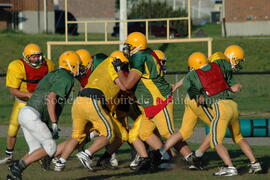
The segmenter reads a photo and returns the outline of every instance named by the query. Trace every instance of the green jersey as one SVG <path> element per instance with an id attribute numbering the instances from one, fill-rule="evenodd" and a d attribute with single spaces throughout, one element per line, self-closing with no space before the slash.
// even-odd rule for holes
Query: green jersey
<path id="1" fill-rule="evenodd" d="M 169 83 L 165 80 L 163 72 L 159 63 L 151 54 L 152 50 L 150 49 L 145 49 L 147 50 L 137 52 L 137 53 L 132 56 L 130 60 L 130 67 L 131 71 L 135 71 L 139 73 L 141 76 L 140 80 L 138 82 L 135 87 L 135 95 L 140 104 L 144 107 L 152 106 L 157 104 L 157 100 L 158 98 L 162 100 L 163 100 L 167 99 L 170 94 L 171 96 L 171 87 Z"/>
<path id="2" fill-rule="evenodd" d="M 46 100 L 47 102 L 47 95 L 51 92 L 53 92 L 57 94 L 56 107 L 56 111 L 57 119 L 61 113 L 65 103 L 67 99 L 68 98 L 74 84 L 74 78 L 72 74 L 68 71 L 64 69 L 61 68 L 51 72 L 46 75 L 39 83 L 35 91 L 27 103 L 27 106 L 31 106 L 32 107 L 39 112 L 41 116 L 41 120 L 47 124 L 48 125 L 51 123 L 50 118 L 48 112 L 47 105 Z"/>
<path id="3" fill-rule="evenodd" d="M 102 53 L 100 53 L 96 54 L 93 58 L 93 68 L 91 72 L 95 69 L 96 69 L 96 67 L 108 57 L 108 56 Z"/>
<path id="4" fill-rule="evenodd" d="M 213 104 L 210 102 L 215 102 L 210 100 L 212 99 L 230 99 L 232 98 L 230 94 L 231 94 L 229 90 L 226 90 L 219 93 L 213 96 L 209 97 L 207 96 L 205 91 L 204 90 L 199 77 L 196 71 L 195 70 L 191 70 L 185 77 L 183 86 L 187 91 L 187 92 L 191 99 L 193 99 L 200 95 L 204 95 L 206 98 L 210 98 L 208 102 L 210 103 L 208 104 Z M 232 73 L 233 72 L 230 64 L 225 60 L 221 59 L 219 60 L 215 60 L 214 63 L 218 64 L 223 73 L 225 81 L 226 81 L 229 86 L 231 86 L 236 83 L 235 82 Z M 211 68 L 210 64 L 207 64 L 200 69 L 204 71 L 209 71 Z"/>

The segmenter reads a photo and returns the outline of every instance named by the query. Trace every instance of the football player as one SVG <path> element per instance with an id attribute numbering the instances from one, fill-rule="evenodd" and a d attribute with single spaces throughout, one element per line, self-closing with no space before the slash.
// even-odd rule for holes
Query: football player
<path id="1" fill-rule="evenodd" d="M 139 32 L 134 32 L 129 34 L 125 42 L 123 51 L 125 52 L 126 56 L 130 57 L 130 73 L 126 77 L 120 67 L 121 63 L 116 59 L 113 63 L 118 72 L 119 78 L 126 89 L 130 89 L 134 88 L 136 99 L 143 108 L 143 116 L 140 127 L 139 134 L 140 138 L 148 144 L 154 149 L 153 154 L 152 163 L 154 170 L 160 164 L 161 154 L 166 154 L 167 152 L 163 150 L 161 142 L 158 137 L 154 135 L 154 130 L 157 129 L 160 135 L 166 139 L 170 137 L 174 132 L 173 112 L 172 93 L 172 89 L 169 83 L 165 80 L 161 62 L 155 53 L 151 49 L 147 48 L 147 41 L 145 35 Z M 188 149 L 182 148 L 179 143 L 176 148 L 181 151 Z M 190 156 L 191 152 L 186 151 L 185 156 Z"/>
<path id="2" fill-rule="evenodd" d="M 78 96 L 75 100 L 72 107 L 72 118 L 73 120 L 72 137 L 66 145 L 62 154 L 58 162 L 58 167 L 62 169 L 64 168 L 66 160 L 74 150 L 78 144 L 82 143 L 86 136 L 85 130 L 85 126 L 90 122 L 94 129 L 98 131 L 98 137 L 96 137 L 92 145 L 85 150 L 78 153 L 76 155 L 83 165 L 85 167 L 93 171 L 93 165 L 92 156 L 98 151 L 114 140 L 114 129 L 112 121 L 112 118 L 109 113 L 110 111 L 110 105 L 117 96 L 120 90 L 126 90 L 120 82 L 117 74 L 112 64 L 111 64 L 114 59 L 119 59 L 122 63 L 121 65 L 128 62 L 127 58 L 119 51 L 115 51 L 106 59 L 102 63 L 98 65 L 89 78 L 85 88 L 81 90 Z"/>
<path id="3" fill-rule="evenodd" d="M 17 59 L 11 62 L 8 67 L 6 79 L 6 85 L 9 89 L 10 94 L 14 96 L 15 100 L 11 114 L 9 120 L 9 125 L 7 133 L 7 144 L 5 154 L 6 152 L 6 157 L 0 160 L 0 164 L 11 162 L 13 158 L 13 152 L 15 145 L 16 141 L 16 137 L 20 127 L 18 121 L 18 114 L 21 108 L 24 107 L 28 100 L 31 96 L 39 82 L 46 74 L 54 69 L 54 65 L 51 60 L 45 59 L 40 48 L 37 44 L 29 44 L 24 47 L 23 53 L 23 58 Z"/>
<path id="4" fill-rule="evenodd" d="M 196 52 L 191 55 L 188 60 L 189 67 L 194 70 L 189 72 L 185 78 L 183 85 L 187 90 L 191 97 L 196 99 L 196 101 L 199 105 L 204 106 L 205 114 L 212 116 L 211 120 L 210 141 L 211 147 L 215 149 L 220 157 L 226 165 L 213 175 L 218 176 L 234 176 L 238 174 L 237 170 L 232 163 L 227 150 L 222 143 L 227 127 L 230 129 L 234 142 L 238 144 L 242 150 L 249 159 L 251 163 L 250 173 L 253 173 L 261 171 L 260 163 L 257 162 L 249 145 L 246 140 L 242 136 L 240 131 L 239 116 L 237 108 L 237 104 L 233 101 L 230 95 L 231 92 L 238 92 L 242 86 L 239 84 L 235 84 L 232 74 L 232 69 L 230 63 L 223 59 L 217 60 L 212 63 L 208 64 L 206 58 L 203 53 Z M 181 133 L 177 134 L 167 141 L 165 146 L 169 144 L 173 146 L 173 141 L 177 139 L 175 136 L 181 137 Z"/>
<path id="5" fill-rule="evenodd" d="M 56 144 L 54 140 L 58 138 L 58 124 L 57 126 L 58 119 L 74 85 L 74 77 L 78 76 L 81 62 L 80 58 L 77 53 L 70 51 L 65 51 L 59 58 L 59 69 L 56 70 L 49 73 L 42 79 L 26 105 L 20 110 L 18 119 L 23 131 L 25 139 L 29 147 L 29 152 L 20 161 L 14 161 L 9 167 L 11 173 L 7 175 L 7 179 L 14 180 L 22 179 L 22 173 L 25 169 L 28 166 L 34 162 L 48 156 L 52 157 L 56 151 Z"/>

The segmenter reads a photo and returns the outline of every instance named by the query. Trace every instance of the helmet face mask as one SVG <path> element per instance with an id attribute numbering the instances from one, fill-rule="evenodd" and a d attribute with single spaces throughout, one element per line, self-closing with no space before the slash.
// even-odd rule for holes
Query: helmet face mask
<path id="1" fill-rule="evenodd" d="M 28 64 L 35 68 L 39 67 L 42 63 L 43 64 L 45 58 L 44 57 L 42 54 L 42 53 L 38 54 L 33 54 L 26 57 L 24 59 Z"/>
<path id="2" fill-rule="evenodd" d="M 161 69 L 165 74 L 167 69 L 166 65 L 167 59 L 165 53 L 160 50 L 154 50 L 153 52 L 155 53 L 159 60 L 160 61 Z"/>
<path id="3" fill-rule="evenodd" d="M 226 48 L 224 53 L 227 58 L 227 59 L 230 63 L 233 70 L 234 71 L 238 71 L 242 69 L 241 63 L 245 60 L 244 58 L 245 54 L 243 49 L 240 46 L 236 45 L 231 45 Z"/>
<path id="4" fill-rule="evenodd" d="M 129 63 L 128 59 L 124 53 L 125 52 L 119 51 L 113 51 L 115 52 L 111 53 L 110 57 L 112 58 L 112 61 L 118 60 L 117 59 L 121 61 L 121 65 L 119 66 L 121 66 L 121 70 L 124 72 L 128 72 L 129 70 Z"/>
<path id="5" fill-rule="evenodd" d="M 131 45 L 130 45 L 126 43 L 124 43 L 122 51 L 127 58 L 130 58 L 131 54 Z"/>
<path id="6" fill-rule="evenodd" d="M 147 47 L 147 40 L 144 34 L 143 34 L 139 32 L 134 32 L 130 34 L 129 34 L 126 40 L 124 45 L 125 49 L 123 47 L 123 52 L 128 55 L 126 56 L 129 57 L 133 55 L 139 51 L 141 50 L 145 50 Z"/>
<path id="7" fill-rule="evenodd" d="M 44 58 L 40 48 L 37 44 L 30 44 L 26 45 L 23 51 L 23 53 L 24 61 L 28 63 L 31 66 L 35 68 L 39 67 L 44 61 L 45 58 Z"/>
<path id="8" fill-rule="evenodd" d="M 239 59 L 236 57 L 231 56 L 233 55 L 229 55 L 228 58 L 230 63 L 233 70 L 233 71 L 237 72 L 241 70 L 242 69 L 243 69 L 242 63 L 246 60 L 244 59 Z"/>
<path id="9" fill-rule="evenodd" d="M 161 59 L 161 66 L 162 64 L 161 69 L 161 70 L 166 73 L 167 68 L 166 64 L 167 60 L 165 57 L 165 59 Z"/>

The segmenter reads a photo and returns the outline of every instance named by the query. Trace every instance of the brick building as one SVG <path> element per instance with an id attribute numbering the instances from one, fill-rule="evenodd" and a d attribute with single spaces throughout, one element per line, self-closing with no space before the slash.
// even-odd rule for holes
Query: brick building
<path id="1" fill-rule="evenodd" d="M 228 36 L 240 36 L 261 35 L 270 35 L 270 0 L 259 0 L 253 1 L 255 0 L 226 0 L 224 2 L 225 4 L 224 8 L 225 26 L 226 32 Z"/>
<path id="2" fill-rule="evenodd" d="M 0 13 L 0 27 L 1 29 L 10 28 L 17 29 L 27 33 L 35 33 L 47 31 L 50 32 L 54 32 L 54 17 L 53 0 L 46 0 L 46 6 L 44 6 L 44 1 L 42 0 L 0 0 L 0 6 L 6 4 L 6 7 L 1 8 Z M 48 16 L 47 17 L 45 21 L 44 16 Z M 44 13 L 44 7 L 46 7 L 45 10 L 46 10 Z"/>
<path id="3" fill-rule="evenodd" d="M 77 20 L 102 20 L 115 19 L 115 0 L 68 0 L 68 12 L 72 14 L 76 19 Z M 104 32 L 104 24 L 96 23 L 94 24 L 89 24 L 88 27 L 88 32 Z M 64 0 L 54 0 L 56 9 L 64 10 Z M 78 24 L 78 32 L 84 32 L 84 24 Z M 109 32 L 112 32 L 112 29 L 114 25 L 112 22 L 112 24 L 108 24 L 108 28 Z"/>
<path id="4" fill-rule="evenodd" d="M 41 33 L 46 31 L 49 32 L 55 32 L 57 28 L 62 32 L 64 32 L 64 0 L 0 0 L 0 29 L 13 28 L 28 33 Z M 92 20 L 115 19 L 115 0 L 68 0 L 68 8 L 69 16 L 73 18 L 69 20 Z M 93 25 L 88 25 L 88 32 L 100 32 L 104 31 L 104 24 L 95 24 Z M 78 32 L 84 32 L 84 24 L 78 24 Z M 109 24 L 108 29 L 110 33 L 114 24 Z M 46 1 L 46 6 L 43 5 Z M 46 10 L 44 13 L 44 8 Z"/>

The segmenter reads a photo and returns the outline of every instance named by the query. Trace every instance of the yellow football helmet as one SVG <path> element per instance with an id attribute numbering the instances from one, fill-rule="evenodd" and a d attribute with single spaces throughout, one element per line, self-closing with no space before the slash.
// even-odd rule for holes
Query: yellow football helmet
<path id="1" fill-rule="evenodd" d="M 160 60 L 166 60 L 166 55 L 160 50 L 154 50 L 154 52 L 158 57 Z"/>
<path id="2" fill-rule="evenodd" d="M 208 58 L 209 62 L 214 62 L 216 60 L 222 59 L 227 60 L 227 57 L 223 54 L 225 53 L 223 53 L 219 51 L 213 54 Z"/>
<path id="3" fill-rule="evenodd" d="M 224 53 L 225 55 L 228 59 L 232 67 L 232 69 L 236 71 L 241 69 L 242 68 L 240 64 L 240 63 L 244 61 L 244 51 L 240 46 L 236 45 L 231 45 L 226 48 Z"/>
<path id="4" fill-rule="evenodd" d="M 167 69 L 166 65 L 167 59 L 165 53 L 160 50 L 154 50 L 154 52 L 158 57 L 161 63 L 161 70 L 165 72 L 166 74 L 166 69 Z"/>
<path id="5" fill-rule="evenodd" d="M 111 53 L 110 58 L 111 56 L 113 61 L 116 59 L 120 59 L 121 63 L 122 61 L 121 69 L 122 71 L 127 72 L 129 71 L 129 66 L 128 62 L 129 62 L 127 58 L 122 51 L 113 51 L 115 52 Z"/>
<path id="6" fill-rule="evenodd" d="M 127 58 L 122 51 L 117 50 L 117 51 L 112 52 L 110 56 L 111 57 L 114 59 L 118 58 L 119 60 L 120 58 L 121 62 L 126 63 L 128 63 L 128 59 Z"/>
<path id="7" fill-rule="evenodd" d="M 143 50 L 147 48 L 147 40 L 144 34 L 143 34 L 139 32 L 134 32 L 130 34 L 129 34 L 124 44 L 124 46 L 123 51 L 126 56 L 129 57 L 141 50 Z"/>
<path id="8" fill-rule="evenodd" d="M 85 49 L 80 49 L 75 52 L 79 55 L 82 62 L 83 67 L 84 66 L 88 69 L 91 67 L 93 58 L 92 57 L 90 53 Z"/>
<path id="9" fill-rule="evenodd" d="M 191 54 L 188 59 L 188 66 L 190 70 L 194 70 L 192 69 L 196 70 L 209 63 L 208 62 L 208 61 L 206 57 L 203 53 L 199 52 L 195 52 Z"/>
<path id="10" fill-rule="evenodd" d="M 67 51 L 65 52 L 60 55 L 58 63 L 59 63 L 59 67 L 62 68 L 63 68 L 69 71 L 74 75 L 72 76 L 77 76 L 79 75 L 79 71 L 81 63 L 81 61 L 80 56 L 75 52 L 71 51 Z"/>
<path id="11" fill-rule="evenodd" d="M 44 59 L 42 55 L 42 53 L 40 47 L 36 44 L 30 44 L 26 45 L 23 51 L 23 55 L 24 59 L 27 63 L 33 67 L 37 67 L 41 64 Z M 39 55 L 38 60 L 36 60 L 34 61 L 29 59 L 30 55 L 31 56 L 33 55 Z"/>

